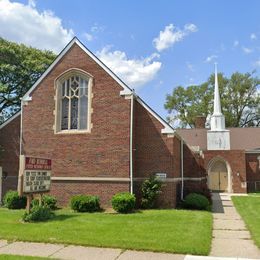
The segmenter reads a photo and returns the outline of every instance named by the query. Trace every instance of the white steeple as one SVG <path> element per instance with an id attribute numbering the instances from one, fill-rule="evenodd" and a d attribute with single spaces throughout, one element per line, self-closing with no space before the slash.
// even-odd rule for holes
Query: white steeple
<path id="1" fill-rule="evenodd" d="M 207 150 L 230 150 L 230 131 L 225 129 L 225 118 L 221 111 L 221 106 L 219 90 L 218 82 L 217 65 L 216 63 L 215 65 L 215 79 L 214 100 L 214 109 L 213 114 L 211 117 L 211 129 L 207 131 Z"/>
<path id="2" fill-rule="evenodd" d="M 215 82 L 214 99 L 214 113 L 212 114 L 216 115 L 220 115 L 222 114 L 221 111 L 221 107 L 219 91 L 218 81 L 217 68 L 217 63 L 215 63 Z"/>
<path id="3" fill-rule="evenodd" d="M 217 65 L 215 62 L 215 80 L 214 99 L 214 109 L 213 114 L 211 117 L 211 130 L 216 131 L 220 131 L 225 130 L 225 120 L 224 116 L 221 111 L 221 106 L 219 90 L 218 82 Z"/>

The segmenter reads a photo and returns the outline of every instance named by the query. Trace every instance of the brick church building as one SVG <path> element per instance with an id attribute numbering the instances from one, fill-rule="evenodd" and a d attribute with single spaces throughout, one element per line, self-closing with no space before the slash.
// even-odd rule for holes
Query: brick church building
<path id="1" fill-rule="evenodd" d="M 111 198 L 115 193 L 125 191 L 134 192 L 139 199 L 141 183 L 151 175 L 159 175 L 163 182 L 163 187 L 158 203 L 163 207 L 175 207 L 176 201 L 189 192 L 210 190 L 214 191 L 243 192 L 260 189 L 260 128 L 225 128 L 225 119 L 221 112 L 217 78 L 215 83 L 214 112 L 211 118 L 211 129 L 206 129 L 204 118 L 197 117 L 197 128 L 175 130 L 151 108 L 75 37 L 63 50 L 22 99 L 21 111 L 9 119 L 0 126 L 0 144 L 1 148 L 0 163 L 1 170 L 0 187 L 0 199 L 10 189 L 17 189 L 19 166 L 19 159 L 22 155 L 43 158 L 48 158 L 52 160 L 51 194 L 55 195 L 61 205 L 67 205 L 71 196 L 77 194 L 99 195 L 103 206 L 109 206 Z"/>

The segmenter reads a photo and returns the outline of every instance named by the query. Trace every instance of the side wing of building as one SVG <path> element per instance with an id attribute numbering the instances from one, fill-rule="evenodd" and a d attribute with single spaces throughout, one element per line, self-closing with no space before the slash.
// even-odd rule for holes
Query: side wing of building
<path id="1" fill-rule="evenodd" d="M 0 126 L 0 165 L 2 173 L 0 184 L 0 201 L 2 200 L 5 193 L 9 190 L 16 190 L 18 181 L 19 164 L 20 142 L 20 114 L 19 112 L 7 121 L 7 122 Z"/>

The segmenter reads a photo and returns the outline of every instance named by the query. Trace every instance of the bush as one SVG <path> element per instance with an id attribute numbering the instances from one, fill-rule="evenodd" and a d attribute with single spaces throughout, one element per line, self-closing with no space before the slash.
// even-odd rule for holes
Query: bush
<path id="1" fill-rule="evenodd" d="M 208 188 L 206 183 L 203 184 L 197 187 L 197 189 L 189 189 L 185 188 L 185 192 L 184 197 L 189 194 L 191 193 L 195 193 L 203 195 L 209 200 L 210 204 L 212 204 L 212 194 L 210 190 Z"/>
<path id="2" fill-rule="evenodd" d="M 95 196 L 85 195 L 76 195 L 71 198 L 71 200 L 70 204 L 72 209 L 78 212 L 95 212 L 100 210 L 100 206 L 99 197 Z"/>
<path id="3" fill-rule="evenodd" d="M 56 197 L 49 195 L 43 195 L 42 198 L 42 205 L 48 207 L 52 210 L 58 209 L 57 208 L 57 201 Z M 35 206 L 39 205 L 39 199 L 34 199 L 33 198 L 31 206 Z"/>
<path id="4" fill-rule="evenodd" d="M 142 192 L 141 207 L 146 209 L 155 207 L 155 203 L 158 196 L 161 191 L 162 182 L 157 178 L 155 176 L 151 176 L 148 180 L 146 180 L 143 182 L 141 190 Z"/>
<path id="5" fill-rule="evenodd" d="M 42 199 L 42 201 L 43 205 L 48 207 L 52 210 L 58 209 L 57 208 L 57 200 L 55 196 L 48 195 L 44 195 Z"/>
<path id="6" fill-rule="evenodd" d="M 5 206 L 9 209 L 21 209 L 26 207 L 27 200 L 25 196 L 19 196 L 17 191 L 8 191 L 5 195 L 3 201 Z"/>
<path id="7" fill-rule="evenodd" d="M 36 205 L 37 206 L 32 207 L 31 211 L 29 213 L 25 212 L 25 214 L 23 216 L 23 221 L 28 222 L 46 221 L 46 220 L 50 219 L 53 215 L 50 208 L 49 207 Z"/>
<path id="8" fill-rule="evenodd" d="M 136 200 L 135 195 L 131 194 L 126 192 L 127 193 L 119 193 L 115 194 L 112 198 L 112 206 L 114 210 L 120 213 L 127 213 L 132 212 L 135 206 L 135 204 Z"/>
<path id="9" fill-rule="evenodd" d="M 191 193 L 187 195 L 184 200 L 184 207 L 190 209 L 205 210 L 209 210 L 210 208 L 210 204 L 208 198 L 203 195 L 195 193 Z"/>

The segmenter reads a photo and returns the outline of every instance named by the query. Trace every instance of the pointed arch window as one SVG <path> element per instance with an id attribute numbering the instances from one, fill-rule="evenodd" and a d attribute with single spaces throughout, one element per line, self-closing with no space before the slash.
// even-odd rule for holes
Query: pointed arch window
<path id="1" fill-rule="evenodd" d="M 88 131 L 90 128 L 90 111 L 91 107 L 90 105 L 91 99 L 90 97 L 91 93 L 92 77 L 89 76 L 78 71 L 73 70 L 61 77 L 58 81 L 56 95 L 57 95 L 56 108 L 56 132 L 68 132 L 72 131 L 76 132 L 83 131 Z"/>

